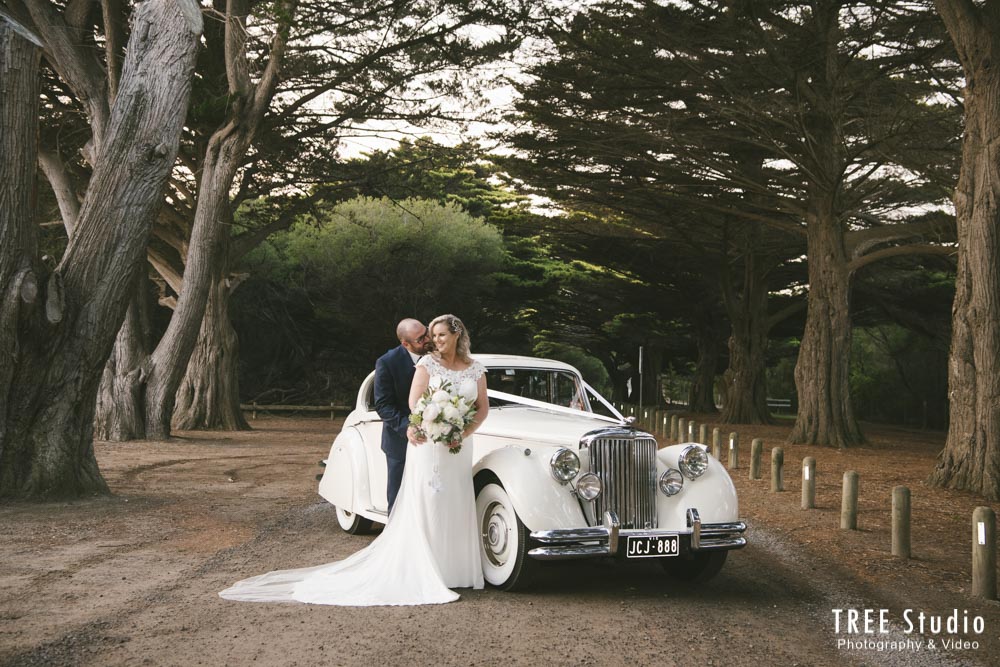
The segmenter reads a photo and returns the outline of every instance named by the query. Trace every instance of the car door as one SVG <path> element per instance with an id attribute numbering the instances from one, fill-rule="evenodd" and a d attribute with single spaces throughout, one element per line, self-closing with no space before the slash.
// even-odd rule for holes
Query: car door
<path id="1" fill-rule="evenodd" d="M 356 427 L 360 432 L 365 448 L 369 478 L 369 485 L 373 510 L 379 513 L 388 514 L 387 491 L 387 466 L 385 456 L 381 449 L 381 439 L 383 424 L 382 420 L 375 410 L 374 401 L 374 381 L 368 383 L 365 394 L 365 413 Z"/>

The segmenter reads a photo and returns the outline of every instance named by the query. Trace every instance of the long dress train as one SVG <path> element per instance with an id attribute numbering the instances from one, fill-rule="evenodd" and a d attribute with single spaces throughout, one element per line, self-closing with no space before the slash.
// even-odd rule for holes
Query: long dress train
<path id="1" fill-rule="evenodd" d="M 219 593 L 222 598 L 244 601 L 300 602 L 348 606 L 413 605 L 447 603 L 461 597 L 450 588 L 483 588 L 484 584 L 476 519 L 472 475 L 472 443 L 469 439 L 458 454 L 452 454 L 442 444 L 409 445 L 400 491 L 384 530 L 370 545 L 343 560 L 314 567 L 275 571 L 243 580 Z"/>

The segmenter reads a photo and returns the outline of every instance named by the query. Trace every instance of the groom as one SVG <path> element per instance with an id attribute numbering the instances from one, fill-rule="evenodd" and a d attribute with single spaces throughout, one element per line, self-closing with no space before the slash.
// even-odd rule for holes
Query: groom
<path id="1" fill-rule="evenodd" d="M 388 510 L 391 511 L 401 483 L 407 448 L 407 432 L 410 411 L 408 402 L 416 361 L 430 349 L 430 339 L 427 327 L 415 319 L 407 318 L 398 323 L 396 333 L 401 345 L 388 351 L 377 360 L 375 372 L 375 403 L 376 411 L 383 421 L 381 448 L 386 456 L 388 467 L 387 492 Z"/>

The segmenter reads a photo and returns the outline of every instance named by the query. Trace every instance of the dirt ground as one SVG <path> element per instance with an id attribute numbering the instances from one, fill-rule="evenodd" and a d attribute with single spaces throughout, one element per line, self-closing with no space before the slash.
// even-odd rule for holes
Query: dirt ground
<path id="1" fill-rule="evenodd" d="M 344 615 L 305 605 L 244 605 L 219 600 L 214 594 L 234 581 L 260 572 L 344 558 L 372 538 L 348 537 L 335 529 L 329 506 L 317 497 L 314 476 L 341 421 L 271 417 L 256 420 L 251 432 L 183 432 L 166 442 L 96 443 L 97 457 L 114 496 L 64 503 L 0 505 L 0 665 L 374 664 L 391 660 L 405 664 L 535 664 L 543 660 L 555 664 L 860 664 L 989 665 L 1000 650 L 1000 605 L 971 597 L 971 519 L 974 508 L 987 503 L 970 494 L 930 488 L 924 482 L 943 443 L 943 434 L 867 426 L 868 445 L 846 451 L 783 444 L 789 427 L 722 427 L 739 433 L 742 465 L 732 472 L 751 531 L 751 546 L 735 555 L 705 595 L 651 583 L 650 570 L 589 564 L 560 569 L 533 595 L 512 595 L 489 590 L 464 593 L 462 601 L 443 609 L 411 608 L 359 611 Z M 897 621 L 905 609 L 984 618 L 984 634 L 961 633 L 979 643 L 976 648 L 921 656 L 834 650 L 830 605 L 883 608 Z M 912 558 L 904 561 L 890 555 L 891 491 L 898 484 L 912 489 Z M 846 469 L 860 474 L 859 531 L 839 529 L 841 480 Z M 816 458 L 817 509 L 800 510 L 801 461 L 806 455 Z M 784 447 L 785 492 L 769 491 L 770 448 Z M 750 441 L 759 436 L 766 443 L 762 480 L 747 480 Z M 388 641 L 377 631 L 386 625 L 401 629 Z M 548 648 L 565 645 L 576 650 L 549 655 Z M 477 659 L 467 653 L 470 636 L 478 647 Z M 445 632 L 438 623 L 458 623 L 458 631 Z M 697 644 L 668 645 L 689 635 Z"/>
<path id="2" fill-rule="evenodd" d="M 989 506 L 1000 515 L 1000 503 L 988 502 L 974 494 L 931 487 L 926 482 L 944 445 L 945 433 L 869 425 L 864 430 L 869 442 L 861 447 L 840 450 L 826 447 L 789 445 L 785 442 L 791 425 L 766 427 L 750 426 L 723 428 L 723 433 L 738 432 L 740 445 L 739 469 L 732 472 L 744 514 L 819 560 L 833 560 L 865 584 L 897 591 L 910 598 L 917 591 L 931 591 L 961 596 L 969 594 L 971 583 L 972 515 L 977 506 Z M 911 492 L 911 558 L 905 561 L 891 555 L 892 495 L 895 486 L 906 486 Z M 859 473 L 858 530 L 840 530 L 843 477 L 848 470 Z M 801 510 L 802 468 L 805 457 L 815 458 L 816 509 Z M 784 493 L 772 493 L 770 489 L 771 448 L 782 447 L 784 455 Z M 760 437 L 764 443 L 760 480 L 748 480 L 751 439 Z"/>

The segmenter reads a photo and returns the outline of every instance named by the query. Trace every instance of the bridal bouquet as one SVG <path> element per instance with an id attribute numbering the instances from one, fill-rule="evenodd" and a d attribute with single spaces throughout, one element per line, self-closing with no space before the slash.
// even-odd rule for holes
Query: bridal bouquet
<path id="1" fill-rule="evenodd" d="M 415 405 L 409 419 L 418 432 L 433 441 L 448 446 L 451 453 L 456 454 L 461 450 L 462 432 L 473 421 L 476 411 L 477 386 L 473 380 L 464 380 L 458 387 L 438 376 L 432 376 L 426 389 Z"/>

